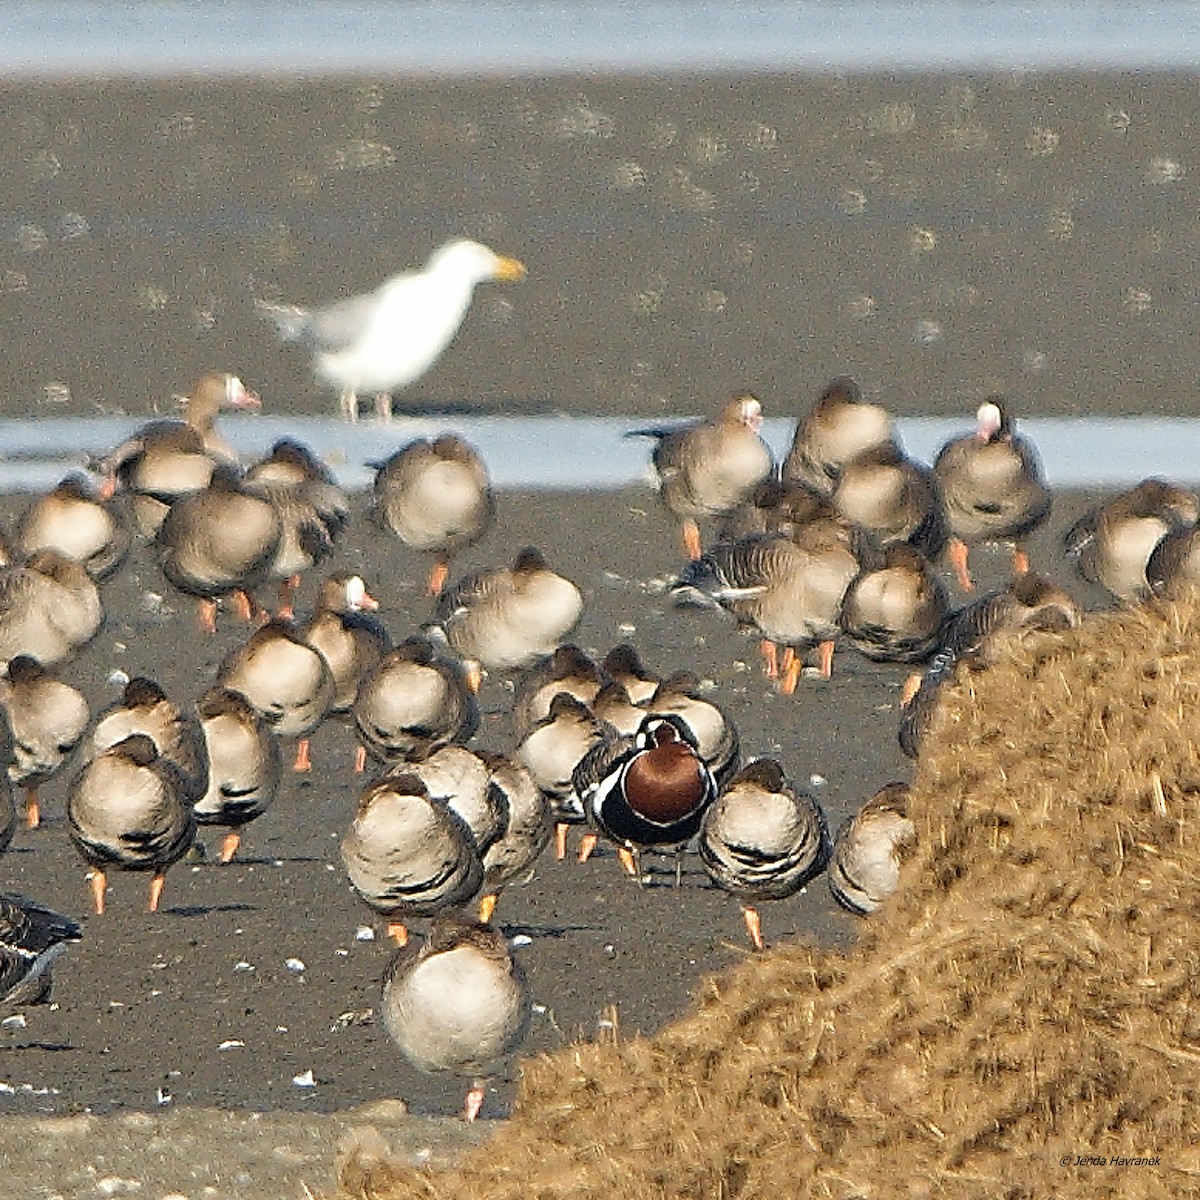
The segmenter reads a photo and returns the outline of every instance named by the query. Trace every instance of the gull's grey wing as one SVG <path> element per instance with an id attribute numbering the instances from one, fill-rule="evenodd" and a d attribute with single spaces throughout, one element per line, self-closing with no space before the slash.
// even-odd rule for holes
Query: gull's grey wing
<path id="1" fill-rule="evenodd" d="M 284 341 L 300 343 L 319 353 L 333 353 L 346 349 L 354 343 L 371 317 L 378 303 L 377 293 L 346 298 L 320 310 L 309 310 L 294 306 L 259 300 L 256 305 L 261 314 L 273 322 Z"/>

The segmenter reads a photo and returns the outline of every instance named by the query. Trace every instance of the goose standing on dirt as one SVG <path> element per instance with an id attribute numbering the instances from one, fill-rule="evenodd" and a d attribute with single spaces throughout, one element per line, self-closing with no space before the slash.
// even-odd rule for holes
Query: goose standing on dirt
<path id="1" fill-rule="evenodd" d="M 880 789 L 842 826 L 837 835 L 828 872 L 830 890 L 836 900 L 847 909 L 859 915 L 869 915 L 897 890 L 901 863 L 916 845 L 916 828 L 908 813 L 909 785 L 893 781 Z"/>
<path id="2" fill-rule="evenodd" d="M 279 743 L 266 722 L 244 696 L 225 688 L 215 687 L 208 690 L 196 704 L 210 768 L 207 792 L 193 805 L 195 819 L 199 825 L 217 825 L 227 829 L 219 855 L 220 862 L 227 863 L 233 859 L 241 842 L 243 827 L 264 813 L 276 798 L 281 774 L 281 753 Z"/>
<path id="3" fill-rule="evenodd" d="M 968 563 L 969 547 L 983 543 L 1006 542 L 1013 543 L 1012 570 L 1018 576 L 1030 568 L 1024 540 L 1049 517 L 1052 500 L 1033 444 L 1017 434 L 1002 397 L 993 396 L 978 408 L 976 432 L 949 440 L 938 453 L 933 469 L 945 502 L 951 537 L 948 550 L 961 591 L 973 589 Z"/>
<path id="4" fill-rule="evenodd" d="M 90 710 L 86 699 L 79 690 L 62 680 L 36 660 L 27 656 L 18 656 L 9 662 L 6 673 L 0 679 L 0 702 L 8 716 L 13 742 L 13 760 L 7 771 L 10 783 L 25 789 L 25 813 L 27 826 L 37 828 L 41 820 L 38 789 L 61 771 L 86 731 L 90 720 Z"/>
<path id="5" fill-rule="evenodd" d="M 167 869 L 184 855 L 194 840 L 195 826 L 191 804 L 185 799 L 183 779 L 175 766 L 160 756 L 152 738 L 138 732 L 94 756 L 75 779 L 67 798 L 67 814 L 72 842 L 91 870 L 90 883 L 96 915 L 104 914 L 108 870 L 152 871 L 148 905 L 150 913 L 158 910 Z"/>
<path id="6" fill-rule="evenodd" d="M 388 934 L 402 946 L 408 942 L 408 921 L 466 905 L 478 894 L 485 872 L 470 830 L 457 812 L 431 797 L 424 782 L 412 773 L 401 771 L 370 784 L 358 798 L 356 814 L 341 843 L 341 856 L 354 890 L 369 906 L 389 919 Z"/>
<path id="7" fill-rule="evenodd" d="M 858 455 L 878 447 L 895 443 L 894 423 L 890 413 L 882 406 L 864 401 L 861 389 L 855 380 L 848 376 L 839 376 L 829 382 L 818 399 L 798 422 L 789 451 L 782 466 L 781 476 L 784 483 L 799 482 L 823 496 L 831 495 L 840 476 L 843 465 Z"/>
<path id="8" fill-rule="evenodd" d="M 401 951 L 389 966 L 385 976 L 381 1014 L 385 1030 L 407 1060 L 423 1072 L 449 1072 L 472 1079 L 464 1104 L 464 1120 L 475 1121 L 485 1097 L 488 1077 L 519 1047 L 528 1029 L 532 1013 L 532 997 L 523 973 L 511 957 L 503 935 L 485 925 L 468 923 L 451 915 L 434 920 L 424 943 Z"/>
<path id="9" fill-rule="evenodd" d="M 448 744 L 420 756 L 415 756 L 392 769 L 397 772 L 410 773 L 422 781 L 432 799 L 444 804 L 460 816 L 470 832 L 478 854 L 482 857 L 507 829 L 508 814 L 498 790 L 491 786 L 491 770 L 481 755 L 461 745 Z"/>
<path id="10" fill-rule="evenodd" d="M 1156 549 L 1167 536 L 1191 529 L 1200 519 L 1200 501 L 1195 494 L 1161 479 L 1150 478 L 1092 509 L 1072 525 L 1064 537 L 1064 547 L 1068 555 L 1076 560 L 1080 575 L 1102 586 L 1119 602 L 1132 603 L 1145 598 L 1152 590 L 1146 569 Z"/>
<path id="11" fill-rule="evenodd" d="M 584 598 L 574 583 L 552 570 L 540 550 L 528 546 L 518 553 L 511 567 L 481 571 L 467 576 L 441 593 L 435 611 L 435 621 L 441 626 L 452 649 L 464 660 L 472 686 L 477 691 L 484 670 L 504 671 L 527 667 L 552 654 L 580 620 Z"/>
<path id="12" fill-rule="evenodd" d="M 949 599 L 940 577 L 922 554 L 908 543 L 900 542 L 887 547 L 881 564 L 874 567 L 864 567 L 851 582 L 844 597 L 839 622 L 846 639 L 867 657 L 877 661 L 916 662 L 926 659 L 935 651 L 942 626 L 949 610 Z"/>
<path id="13" fill-rule="evenodd" d="M 452 742 L 466 742 L 479 727 L 479 708 L 462 666 L 453 658 L 438 651 L 429 639 L 412 636 L 383 656 L 377 666 L 364 677 L 351 710 L 361 744 L 355 770 L 362 770 L 367 752 L 385 763 L 393 763 L 415 754 L 423 754 Z"/>
<path id="14" fill-rule="evenodd" d="M 514 752 L 514 758 L 525 767 L 549 801 L 555 822 L 556 856 L 560 861 L 565 857 L 568 826 L 585 821 L 583 805 L 574 785 L 574 773 L 587 754 L 614 732 L 597 717 L 589 706 L 564 691 L 554 697 L 546 717 L 534 724 L 522 737 Z"/>
<path id="15" fill-rule="evenodd" d="M 82 939 L 82 930 L 76 921 L 21 896 L 0 895 L 0 1003 L 22 1005 L 44 1002 L 49 997 L 51 986 L 50 967 L 69 945 Z"/>
<path id="16" fill-rule="evenodd" d="M 91 752 L 94 757 L 134 734 L 143 734 L 153 741 L 160 757 L 179 772 L 183 797 L 189 805 L 195 804 L 208 788 L 208 755 L 200 722 L 193 706 L 174 703 L 156 681 L 143 676 L 130 678 L 124 686 L 121 699 L 99 715 L 91 736 Z"/>
<path id="17" fill-rule="evenodd" d="M 20 556 L 27 557 L 44 550 L 51 550 L 64 557 L 83 564 L 94 579 L 102 580 L 111 576 L 124 559 L 130 544 L 130 534 L 118 517 L 112 505 L 104 501 L 81 475 L 72 474 L 36 500 L 24 512 L 18 522 L 13 545 Z"/>
<path id="18" fill-rule="evenodd" d="M 269 500 L 279 516 L 282 531 L 267 577 L 279 584 L 279 602 L 276 615 L 290 620 L 294 615 L 294 598 L 302 573 L 328 557 L 349 518 L 348 501 L 328 469 L 309 448 L 294 439 L 284 438 L 274 444 L 269 454 L 247 469 L 243 484 L 245 490 Z"/>
<path id="19" fill-rule="evenodd" d="M 197 599 L 200 630 L 215 634 L 218 599 L 229 596 L 236 598 L 243 617 L 249 619 L 256 608 L 252 592 L 268 579 L 284 530 L 276 508 L 268 499 L 245 490 L 238 473 L 227 467 L 218 467 L 207 487 L 177 501 L 163 520 L 156 538 L 160 566 L 166 578 L 180 591 Z"/>
<path id="20" fill-rule="evenodd" d="M 661 682 L 661 677 L 646 667 L 635 647 L 628 643 L 620 643 L 609 650 L 601 661 L 601 669 L 606 677 L 621 685 L 634 705 L 644 705 L 652 696 Z"/>
<path id="21" fill-rule="evenodd" d="M 292 770 L 298 772 L 311 771 L 310 736 L 324 718 L 335 697 L 334 679 L 322 654 L 304 641 L 292 623 L 275 619 L 257 630 L 245 643 L 229 653 L 218 668 L 217 683 L 244 696 L 266 721 L 277 737 L 298 739 Z"/>
<path id="22" fill-rule="evenodd" d="M 361 576 L 339 572 L 328 577 L 319 589 L 313 616 L 300 630 L 303 640 L 322 654 L 333 677 L 335 693 L 330 714 L 350 714 L 362 680 L 375 670 L 390 646 L 390 639 L 386 629 L 373 615 L 379 608 L 379 602 L 369 593 Z"/>
<path id="23" fill-rule="evenodd" d="M 518 739 L 549 714 L 550 703 L 557 694 L 565 692 L 585 704 L 591 704 L 605 684 L 606 672 L 576 644 L 568 643 L 558 647 L 549 658 L 522 673 L 515 683 L 513 707 L 513 722 Z"/>
<path id="24" fill-rule="evenodd" d="M 462 438 L 450 433 L 431 439 L 418 439 L 406 445 L 382 462 L 369 463 L 375 470 L 369 516 L 412 550 L 435 556 L 427 585 L 427 594 L 437 596 L 445 586 L 453 559 L 458 553 L 479 541 L 494 522 L 495 503 L 484 461 L 476 450 Z"/>
<path id="25" fill-rule="evenodd" d="M 506 886 L 532 874 L 533 865 L 549 843 L 553 828 L 551 809 L 546 796 L 537 785 L 528 769 L 514 757 L 479 752 L 489 771 L 489 786 L 497 795 L 506 815 L 504 832 L 483 853 L 484 878 L 479 908 L 479 920 L 485 924 L 491 921 L 500 893 Z"/>
<path id="26" fill-rule="evenodd" d="M 698 836 L 698 852 L 712 881 L 740 901 L 748 934 L 757 951 L 765 948 L 757 905 L 763 900 L 780 900 L 793 895 L 824 868 L 830 850 L 825 816 L 815 799 L 789 782 L 776 759 L 757 759 L 746 766 L 726 783 L 716 801 L 705 811 Z"/>
<path id="27" fill-rule="evenodd" d="M 19 655 L 29 655 L 50 668 L 70 658 L 97 634 L 103 622 L 104 612 L 99 589 L 83 565 L 44 549 L 23 562 L 0 567 L 0 661 L 8 661 Z"/>
<path id="28" fill-rule="evenodd" d="M 673 428 L 647 428 L 628 431 L 626 437 L 651 437 L 657 440 L 652 459 L 663 504 L 680 521 L 683 546 L 689 559 L 699 559 L 701 552 L 700 520 L 728 514 L 775 469 L 771 453 L 759 432 L 762 421 L 762 403 L 748 392 L 733 396 L 722 408 L 716 419 Z"/>
<path id="29" fill-rule="evenodd" d="M 525 277 L 526 269 L 517 259 L 499 255 L 476 241 L 461 239 L 447 242 L 433 252 L 423 268 L 395 275 L 372 293 L 346 298 L 320 310 L 258 301 L 259 311 L 274 323 L 283 341 L 300 343 L 313 350 L 316 375 L 341 389 L 340 412 L 346 420 L 357 421 L 359 392 L 374 393 L 377 415 L 383 420 L 391 420 L 393 391 L 407 387 L 427 372 L 447 348 L 463 322 L 477 285 L 486 281 L 516 281 Z"/>
<path id="30" fill-rule="evenodd" d="M 227 372 L 209 372 L 199 378 L 184 399 L 184 419 L 147 422 L 97 464 L 105 480 L 101 493 L 106 498 L 119 486 L 131 495 L 135 526 L 144 537 L 153 537 L 171 507 L 180 497 L 206 488 L 217 463 L 237 466 L 236 454 L 215 427 L 218 416 L 224 409 L 245 410 L 261 408 L 260 398 L 245 387 L 240 378 Z"/>

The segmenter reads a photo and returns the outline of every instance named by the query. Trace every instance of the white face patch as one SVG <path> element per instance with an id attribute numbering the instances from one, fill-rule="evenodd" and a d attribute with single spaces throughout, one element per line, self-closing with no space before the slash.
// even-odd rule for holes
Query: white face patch
<path id="1" fill-rule="evenodd" d="M 365 584 L 360 576 L 352 576 L 345 583 L 345 597 L 347 605 L 353 610 L 357 610 L 361 608 L 366 592 Z"/>
<path id="2" fill-rule="evenodd" d="M 981 437 L 989 437 L 1001 428 L 1002 416 L 999 408 L 995 403 L 985 402 L 978 408 L 977 417 L 978 432 Z"/>

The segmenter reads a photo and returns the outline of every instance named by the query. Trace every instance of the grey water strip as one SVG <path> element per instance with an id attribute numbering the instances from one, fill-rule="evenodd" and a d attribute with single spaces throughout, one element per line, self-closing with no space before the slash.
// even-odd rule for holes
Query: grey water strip
<path id="1" fill-rule="evenodd" d="M 1200 58 L 1200 13 L 1190 0 L 1145 5 L 1106 0 L 1062 0 L 1045 3 L 954 0 L 828 3 L 823 0 L 602 0 L 550 3 L 543 0 L 400 2 L 329 0 L 225 0 L 221 3 L 155 0 L 6 0 L 0 20 L 0 70 L 6 78 L 58 79 L 83 76 L 147 78 L 181 75 L 330 76 L 381 72 L 412 77 L 632 72 L 640 73 L 773 71 L 854 72 L 901 70 L 1194 69 Z"/>
<path id="2" fill-rule="evenodd" d="M 224 418 L 220 428 L 244 462 L 263 456 L 280 437 L 301 440 L 328 464 L 341 485 L 350 490 L 368 489 L 373 478 L 372 464 L 414 439 L 455 431 L 482 453 L 495 487 L 502 490 L 588 491 L 617 489 L 652 482 L 652 440 L 625 436 L 630 430 L 683 423 L 687 418 L 660 421 L 627 417 L 401 417 L 386 426 L 370 420 L 355 425 L 324 417 L 234 415 Z M 1033 441 L 1052 487 L 1115 491 L 1154 474 L 1188 486 L 1200 486 L 1200 419 L 1132 416 L 1113 418 L 1032 418 L 1019 422 L 1019 432 Z M 102 456 L 144 422 L 136 418 L 0 420 L 0 492 L 27 492 L 49 488 L 71 470 L 84 469 L 91 458 Z M 970 418 L 902 417 L 897 427 L 906 452 L 923 462 L 931 462 L 944 441 L 973 428 Z M 793 420 L 775 419 L 764 422 L 763 433 L 778 458 L 786 454 L 794 429 Z"/>

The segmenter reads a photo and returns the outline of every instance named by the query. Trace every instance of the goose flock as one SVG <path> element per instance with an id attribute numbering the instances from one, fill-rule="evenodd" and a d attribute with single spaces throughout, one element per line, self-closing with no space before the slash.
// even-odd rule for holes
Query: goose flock
<path id="1" fill-rule="evenodd" d="M 95 463 L 96 478 L 71 477 L 27 507 L 0 565 L 0 760 L 0 851 L 20 824 L 13 789 L 24 788 L 24 824 L 40 825 L 39 787 L 64 778 L 68 832 L 100 918 L 114 870 L 148 875 L 147 909 L 159 908 L 169 869 L 190 851 L 200 825 L 223 830 L 218 860 L 228 864 L 292 773 L 312 770 L 310 737 L 326 721 L 346 732 L 346 769 L 355 797 L 339 835 L 344 879 L 400 947 L 385 979 L 380 1011 L 386 1032 L 414 1066 L 468 1079 L 465 1115 L 475 1117 L 489 1076 L 518 1047 L 531 1019 L 530 985 L 492 922 L 505 888 L 528 879 L 543 852 L 566 858 L 571 825 L 584 827 L 578 860 L 606 840 L 635 886 L 647 884 L 646 853 L 682 856 L 694 847 L 709 878 L 740 906 L 752 946 L 766 946 L 760 905 L 794 895 L 824 871 L 838 903 L 866 916 L 893 894 L 916 837 L 904 784 L 889 780 L 834 834 L 816 797 L 776 758 L 760 753 L 686 661 L 659 675 L 628 641 L 593 656 L 571 640 L 588 598 L 537 546 L 504 547 L 485 462 L 454 432 L 412 442 L 375 464 L 374 487 L 361 514 L 309 448 L 285 438 L 257 463 L 241 464 L 215 429 L 219 413 L 261 403 L 232 373 L 212 372 L 194 384 L 180 420 L 151 422 Z M 837 645 L 907 668 L 899 745 L 916 758 L 945 682 L 959 670 L 985 670 L 1001 633 L 1072 628 L 1082 615 L 1073 598 L 1030 568 L 1026 541 L 1051 510 L 1037 455 L 998 396 L 979 405 L 975 429 L 949 441 L 929 468 L 905 456 L 891 415 L 847 377 L 834 379 L 799 421 L 787 456 L 778 464 L 759 433 L 763 405 L 746 392 L 733 396 L 712 420 L 630 432 L 651 439 L 661 501 L 680 533 L 684 554 L 669 590 L 674 603 L 723 613 L 760 640 L 764 670 L 782 697 L 796 692 L 815 651 L 813 674 L 832 679 Z M 150 550 L 167 585 L 196 605 L 197 638 L 237 622 L 237 643 L 190 695 L 172 695 L 146 675 L 126 679 L 120 699 L 95 716 L 71 680 L 71 659 L 103 626 L 105 589 L 137 539 Z M 1162 480 L 1149 480 L 1074 524 L 1064 549 L 1120 603 L 1197 582 L 1197 497 Z M 340 535 L 357 519 L 430 559 L 427 623 L 407 630 L 389 629 L 362 576 L 338 563 Z M 0 1000 L 21 1004 L 48 994 L 50 961 L 82 933 L 77 923 L 21 896 L 0 897 Z M 477 747 L 482 678 L 512 680 L 510 749 Z M 974 598 L 968 552 L 987 543 L 1013 547 L 1011 585 Z M 488 535 L 497 565 L 452 578 L 455 556 Z M 295 616 L 299 582 L 320 570 L 310 617 Z M 339 376 L 347 390 L 401 386 L 378 375 Z M 313 324 L 330 344 L 338 309 Z"/>

